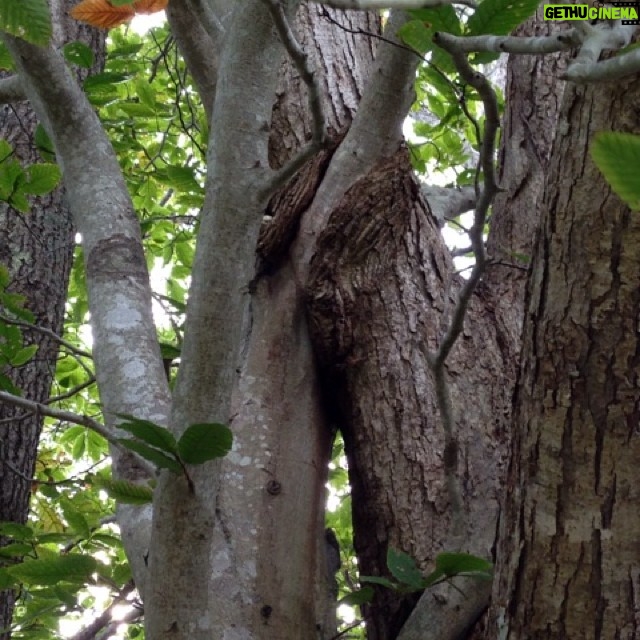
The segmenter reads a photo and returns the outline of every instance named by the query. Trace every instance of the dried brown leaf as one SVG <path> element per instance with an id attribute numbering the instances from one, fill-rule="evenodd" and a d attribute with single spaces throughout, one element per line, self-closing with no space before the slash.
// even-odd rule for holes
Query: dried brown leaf
<path id="1" fill-rule="evenodd" d="M 95 27 L 110 29 L 118 26 L 132 19 L 135 15 L 135 11 L 132 5 L 124 5 L 115 7 L 106 0 L 83 0 L 70 11 L 70 15 L 75 19 L 79 21 L 85 22 Z"/>

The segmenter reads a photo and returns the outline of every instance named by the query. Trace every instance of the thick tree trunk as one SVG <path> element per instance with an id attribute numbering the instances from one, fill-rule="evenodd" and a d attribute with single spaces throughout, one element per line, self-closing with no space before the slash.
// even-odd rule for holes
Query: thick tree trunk
<path id="1" fill-rule="evenodd" d="M 422 199 L 405 150 L 380 166 L 350 190 L 332 216 L 313 264 L 309 294 L 315 344 L 323 365 L 327 400 L 344 435 L 352 486 L 355 540 L 362 575 L 388 575 L 385 556 L 392 547 L 413 555 L 425 572 L 431 570 L 436 553 L 448 549 L 450 510 L 443 469 L 444 439 L 425 349 L 435 350 L 459 286 L 449 254 L 433 219 Z M 460 469 L 467 525 L 465 550 L 486 557 L 491 557 L 498 501 L 499 479 L 506 441 L 502 413 L 494 408 L 507 406 L 502 357 L 492 325 L 477 321 L 483 314 L 482 294 L 474 300 L 464 336 L 454 350 L 449 363 L 450 385 L 457 405 Z M 416 596 L 406 597 L 381 587 L 372 606 L 366 609 L 368 637 L 378 639 L 395 638 L 415 604 Z"/>
<path id="2" fill-rule="evenodd" d="M 637 322 L 639 312 L 638 277 L 640 270 L 640 220 L 614 195 L 589 157 L 588 148 L 599 130 L 640 131 L 637 107 L 640 83 L 630 80 L 603 88 L 568 86 L 560 119 L 563 123 L 555 142 L 547 178 L 541 234 L 535 252 L 525 321 L 523 361 L 516 399 L 513 448 L 499 539 L 497 575 L 488 637 L 512 640 L 582 638 L 588 640 L 637 637 L 640 630 L 637 565 L 637 542 L 640 532 L 636 468 L 640 453 L 638 434 L 638 408 L 640 401 L 637 355 L 640 345 Z"/>
<path id="3" fill-rule="evenodd" d="M 61 336 L 63 324 L 68 281 L 75 245 L 74 230 L 69 211 L 64 201 L 63 189 L 59 188 L 45 197 L 33 198 L 31 211 L 25 215 L 0 202 L 0 263 L 8 268 L 11 278 L 10 291 L 26 297 L 25 307 L 35 314 L 34 324 Z M 0 521 L 26 522 L 32 478 L 43 417 L 28 413 L 11 405 L 0 404 L 1 473 L 0 490 Z M 23 367 L 6 372 L 25 398 L 44 403 L 49 396 L 60 343 L 39 331 L 23 329 L 27 343 L 37 343 L 39 348 L 34 358 Z M 29 164 L 41 161 L 33 140 L 37 119 L 28 102 L 0 107 L 0 136 L 11 144 L 21 162 Z M 95 53 L 95 63 L 90 71 L 82 71 L 82 77 L 101 68 L 104 63 L 104 33 L 84 26 L 69 18 L 67 11 L 75 2 L 67 1 L 61 3 L 53 14 L 55 41 L 60 45 L 66 42 L 79 40 L 89 45 Z M 10 625 L 14 601 L 13 592 L 0 592 L 0 639 L 10 637 L 1 631 Z"/>
<path id="4" fill-rule="evenodd" d="M 353 490 L 355 543 L 362 575 L 387 575 L 386 554 L 389 547 L 399 548 L 415 557 L 426 572 L 431 569 L 434 556 L 442 550 L 452 550 L 448 537 L 449 510 L 442 465 L 444 441 L 424 346 L 434 350 L 459 286 L 447 248 L 418 194 L 406 157 L 401 152 L 394 161 L 380 167 L 349 192 L 333 215 L 312 266 L 311 313 L 314 340 L 324 370 L 323 381 L 333 415 L 344 434 Z M 470 306 L 463 336 L 447 363 L 461 449 L 460 475 L 468 525 L 466 550 L 489 558 L 493 553 L 497 507 L 503 479 L 519 350 L 528 262 L 518 262 L 518 256 L 531 254 L 538 223 L 541 194 L 562 83 L 550 85 L 546 78 L 556 76 L 557 58 L 518 57 L 509 66 L 508 92 L 513 98 L 506 118 L 500 177 L 503 190 L 495 202 L 488 248 L 491 261 L 484 281 Z M 377 588 L 375 602 L 365 611 L 369 638 L 395 638 L 402 628 L 402 639 L 456 638 L 474 622 L 487 600 L 487 590 L 466 584 L 466 598 L 451 590 L 424 597 L 409 624 L 404 624 L 417 599 Z M 522 77 L 530 78 L 529 85 L 521 86 Z"/>
<path id="5" fill-rule="evenodd" d="M 220 482 L 207 487 L 205 499 L 216 505 L 204 545 L 211 545 L 211 564 L 201 563 L 208 587 L 204 594 L 212 629 L 197 629 L 171 601 L 146 629 L 159 638 L 176 619 L 176 632 L 189 637 L 222 637 L 234 632 L 238 638 L 331 638 L 335 633 L 334 602 L 329 602 L 330 580 L 327 564 L 324 530 L 325 479 L 332 435 L 322 403 L 313 352 L 306 324 L 303 293 L 297 278 L 300 268 L 289 257 L 290 246 L 331 160 L 331 152 L 322 152 L 322 158 L 313 161 L 271 201 L 267 211 L 274 219 L 262 227 L 259 273 L 250 286 L 251 300 L 244 323 L 230 422 L 234 435 L 234 451 L 221 462 Z M 372 62 L 372 45 L 370 39 L 354 37 L 352 30 L 378 31 L 378 21 L 365 13 L 324 10 L 316 5 L 303 5 L 297 15 L 298 33 L 317 71 L 328 110 L 329 130 L 340 132 L 349 126 Z M 279 167 L 309 139 L 309 120 L 305 92 L 296 73 L 285 63 L 279 84 L 269 147 L 270 165 Z M 185 535 L 193 537 L 192 519 L 180 519 Z M 325 16 L 325 11 L 347 29 L 332 24 Z M 163 582 L 169 594 L 175 594 L 175 584 Z"/>

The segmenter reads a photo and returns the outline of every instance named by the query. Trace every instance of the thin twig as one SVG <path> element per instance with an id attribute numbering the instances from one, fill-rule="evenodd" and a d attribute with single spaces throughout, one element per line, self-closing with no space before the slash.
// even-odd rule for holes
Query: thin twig
<path id="1" fill-rule="evenodd" d="M 91 359 L 93 354 L 80 349 L 61 337 L 52 330 L 30 323 L 23 321 L 14 320 L 4 315 L 0 314 L 0 321 L 4 322 L 7 324 L 27 329 L 36 331 L 53 339 L 68 350 L 74 355 Z"/>
<path id="2" fill-rule="evenodd" d="M 330 640 L 337 640 L 345 635 L 352 630 L 362 625 L 364 621 L 362 620 L 357 620 L 352 623 L 347 626 L 347 627 L 330 638 Z"/>
<path id="3" fill-rule="evenodd" d="M 84 389 L 90 386 L 96 382 L 96 378 L 92 375 L 87 380 L 67 391 L 58 395 L 49 397 L 46 401 L 46 404 L 52 404 L 68 398 L 72 397 Z"/>
<path id="4" fill-rule="evenodd" d="M 95 640 L 98 633 L 113 623 L 113 613 L 115 607 L 128 602 L 127 597 L 135 590 L 135 586 L 131 580 L 127 585 L 126 584 L 114 598 L 112 603 L 93 621 L 73 636 L 70 640 Z M 142 613 L 141 608 L 132 604 L 132 608 L 135 614 L 131 617 L 127 616 L 129 622 L 141 617 Z"/>
<path id="5" fill-rule="evenodd" d="M 455 430 L 455 419 L 445 367 L 445 362 L 463 328 L 464 320 L 469 302 L 486 266 L 486 260 L 483 233 L 489 207 L 498 189 L 495 179 L 495 170 L 494 163 L 496 134 L 499 126 L 499 113 L 495 92 L 485 77 L 471 67 L 465 54 L 439 41 L 436 33 L 434 41 L 448 51 L 462 79 L 477 91 L 483 101 L 485 114 L 485 125 L 481 140 L 479 164 L 483 177 L 483 186 L 476 203 L 473 226 L 468 230 L 475 261 L 471 273 L 460 291 L 449 325 L 442 338 L 439 347 L 435 353 L 427 352 L 427 360 L 434 374 L 435 388 L 445 436 L 444 462 L 446 482 L 452 506 L 452 538 L 461 543 L 464 530 L 463 505 L 457 470 L 459 447 Z"/>
<path id="6" fill-rule="evenodd" d="M 111 444 L 130 455 L 131 451 L 122 446 L 118 439 L 107 427 L 88 416 L 78 414 L 63 410 L 53 408 L 45 404 L 40 403 L 17 396 L 0 390 L 0 401 L 29 410 L 37 414 L 48 416 L 62 421 L 83 426 L 97 433 L 103 437 Z M 156 471 L 154 467 L 147 461 L 136 455 L 138 464 L 153 477 Z"/>

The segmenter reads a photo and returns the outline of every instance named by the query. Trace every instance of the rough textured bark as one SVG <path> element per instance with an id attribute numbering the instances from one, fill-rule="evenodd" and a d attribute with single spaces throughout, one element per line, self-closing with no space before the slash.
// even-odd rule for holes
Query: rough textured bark
<path id="1" fill-rule="evenodd" d="M 513 447 L 499 541 L 497 575 L 488 638 L 529 639 L 584 638 L 588 640 L 637 637 L 640 630 L 638 611 L 637 541 L 640 531 L 636 469 L 640 448 L 638 425 L 640 394 L 638 383 L 638 274 L 640 270 L 640 222 L 611 191 L 589 157 L 588 147 L 599 130 L 640 131 L 637 107 L 640 84 L 634 79 L 606 88 L 567 87 L 545 189 L 541 235 L 536 246 L 525 321 L 521 377 L 517 388 Z"/>
<path id="2" fill-rule="evenodd" d="M 542 56 L 510 56 L 507 67 L 506 99 L 499 156 L 499 183 L 502 190 L 496 197 L 492 206 L 491 226 L 487 244 L 487 252 L 490 260 L 481 287 L 492 295 L 486 295 L 488 317 L 494 326 L 503 356 L 504 368 L 502 379 L 505 386 L 505 397 L 509 399 L 504 409 L 507 437 L 511 435 L 512 399 L 519 367 L 525 300 L 525 291 L 536 236 L 538 232 L 544 184 L 558 113 L 564 90 L 564 83 L 556 79 L 565 65 L 565 54 Z M 535 16 L 519 27 L 514 35 L 531 36 L 547 35 L 551 30 L 550 24 Z M 474 626 L 469 640 L 483 638 L 486 631 L 487 618 L 485 614 Z M 502 476 L 500 482 L 503 487 L 506 478 Z M 495 545 L 492 554 L 495 561 Z"/>
<path id="3" fill-rule="evenodd" d="M 345 438 L 353 495 L 355 545 L 363 575 L 388 575 L 385 557 L 390 546 L 411 554 L 427 572 L 437 552 L 446 549 L 450 517 L 442 464 L 444 444 L 425 348 L 435 350 L 458 287 L 449 253 L 422 198 L 404 150 L 379 167 L 350 190 L 332 216 L 313 263 L 309 292 L 314 340 L 324 369 L 327 401 Z M 458 404 L 460 467 L 468 525 L 466 550 L 490 558 L 498 500 L 498 481 L 506 440 L 502 415 L 494 410 L 508 402 L 501 379 L 502 357 L 491 325 L 476 320 L 482 316 L 482 296 L 475 299 L 464 336 L 453 352 L 449 367 L 453 396 Z M 417 599 L 379 588 L 373 605 L 366 610 L 368 638 L 393 638 L 398 634 Z"/>
<path id="4" fill-rule="evenodd" d="M 75 244 L 73 224 L 61 187 L 46 197 L 33 198 L 31 211 L 25 215 L 0 202 L 0 263 L 9 269 L 11 280 L 9 290 L 26 296 L 25 306 L 34 313 L 36 325 L 61 335 L 63 323 L 68 280 Z M 26 522 L 32 477 L 42 423 L 42 417 L 3 403 L 0 407 L 0 437 L 2 444 L 0 463 L 2 470 L 0 485 L 0 521 Z M 39 345 L 36 357 L 20 369 L 7 372 L 24 397 L 39 402 L 45 402 L 49 395 L 60 344 L 48 335 L 24 329 L 25 341 Z M 0 136 L 11 144 L 21 162 L 28 164 L 41 161 L 33 141 L 37 118 L 27 101 L 0 107 Z M 104 63 L 104 34 L 68 18 L 67 11 L 75 2 L 62 2 L 53 4 L 54 41 L 60 45 L 68 41 L 79 40 L 89 45 L 96 55 L 92 70 L 83 70 L 79 77 L 98 71 Z M 0 631 L 10 625 L 14 599 L 12 592 L 1 592 L 0 597 Z M 9 636 L 0 632 L 0 639 Z"/>
<path id="5" fill-rule="evenodd" d="M 566 55 L 557 54 L 542 56 L 510 56 L 507 71 L 507 81 L 505 93 L 505 111 L 499 156 L 499 182 L 502 192 L 497 195 L 494 204 L 487 250 L 491 262 L 483 279 L 494 295 L 496 320 L 510 333 L 508 341 L 519 351 L 524 313 L 525 289 L 534 243 L 539 226 L 541 201 L 548 162 L 565 84 L 558 77 L 566 66 Z M 552 31 L 551 23 L 544 21 L 541 12 L 516 29 L 515 36 L 546 36 Z M 518 362 L 517 351 L 511 360 L 515 374 Z"/>
<path id="6" fill-rule="evenodd" d="M 313 265 L 314 284 L 311 288 L 313 333 L 323 366 L 328 401 L 345 436 L 353 487 L 356 545 L 362 574 L 386 575 L 386 551 L 390 545 L 412 554 L 427 571 L 435 554 L 447 547 L 448 501 L 442 478 L 443 436 L 439 425 L 430 374 L 422 347 L 434 348 L 457 289 L 450 258 L 409 176 L 410 169 L 400 153 L 396 163 L 379 169 L 351 191 L 334 214 Z M 530 254 L 538 222 L 538 207 L 562 83 L 548 81 L 557 71 L 557 58 L 518 57 L 510 63 L 508 91 L 512 98 L 506 118 L 501 157 L 501 193 L 493 207 L 493 224 L 488 248 L 492 263 L 469 311 L 466 330 L 448 365 L 463 455 L 460 469 L 469 524 L 469 552 L 492 556 L 498 499 L 503 475 L 519 349 L 527 265 L 518 270 L 516 254 Z M 402 639 L 459 637 L 475 620 L 488 600 L 485 587 L 465 584 L 466 598 L 453 591 L 425 596 L 409 624 L 403 625 L 417 597 L 402 597 L 380 588 L 367 615 L 369 638 L 395 638 L 402 628 Z M 525 34 L 537 30 L 533 21 L 521 29 Z M 522 77 L 532 78 L 530 84 L 522 86 Z M 442 294 L 450 288 L 448 300 Z"/>

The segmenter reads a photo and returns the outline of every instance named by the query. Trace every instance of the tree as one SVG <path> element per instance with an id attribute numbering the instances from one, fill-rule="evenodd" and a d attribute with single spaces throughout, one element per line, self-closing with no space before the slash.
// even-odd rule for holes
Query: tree
<path id="1" fill-rule="evenodd" d="M 560 534 L 566 537 L 577 461 L 568 431 L 560 497 L 527 494 L 529 449 L 523 426 L 545 406 L 545 380 L 530 377 L 547 369 L 535 327 L 557 322 L 570 345 L 575 328 L 568 313 L 558 322 L 542 299 L 562 300 L 538 275 L 552 269 L 547 246 L 558 229 L 546 222 L 533 261 L 519 393 L 511 404 L 520 347 L 525 260 L 538 217 L 517 202 L 537 201 L 545 178 L 544 220 L 553 220 L 562 173 L 546 170 L 555 92 L 540 97 L 513 72 L 500 173 L 510 189 L 495 202 L 486 257 L 484 236 L 489 206 L 499 189 L 493 166 L 499 102 L 489 82 L 471 67 L 465 52 L 478 52 L 476 62 L 487 62 L 496 51 L 547 53 L 581 46 L 581 54 L 564 74 L 572 80 L 634 68 L 633 51 L 614 63 L 592 63 L 593 47 L 627 45 L 631 30 L 588 28 L 536 39 L 482 36 L 507 33 L 535 10 L 536 2 L 501 8 L 484 2 L 466 21 L 450 5 L 424 9 L 425 2 L 403 2 L 385 19 L 383 40 L 378 43 L 378 14 L 344 9 L 375 9 L 387 3 L 349 1 L 302 5 L 264 0 L 169 3 L 168 20 L 203 107 L 176 62 L 175 111 L 168 112 L 151 84 L 121 73 L 133 63 L 115 31 L 115 69 L 81 88 L 54 48 L 42 46 L 43 1 L 29 0 L 21 11 L 1 13 L 7 45 L 24 91 L 53 142 L 82 251 L 92 330 L 93 358 L 103 421 L 50 409 L 35 399 L 2 392 L 3 401 L 92 429 L 110 441 L 114 481 L 100 473 L 90 481 L 120 498 L 116 517 L 137 589 L 143 598 L 147 638 L 334 638 L 335 591 L 324 523 L 325 479 L 336 427 L 342 432 L 352 488 L 354 542 L 363 582 L 375 585 L 359 592 L 370 638 L 462 637 L 474 624 L 488 604 L 489 585 L 466 576 L 462 592 L 443 584 L 434 599 L 432 584 L 467 572 L 484 574 L 492 550 L 513 414 L 514 441 L 507 487 L 521 489 L 507 496 L 499 543 L 498 571 L 488 633 L 528 634 L 524 606 L 535 610 L 545 634 L 607 637 L 606 602 L 613 601 L 630 621 L 630 602 L 610 592 L 603 571 L 590 573 L 591 591 L 579 590 L 580 603 L 600 616 L 551 627 L 544 617 L 566 595 L 549 582 L 539 602 L 532 599 L 540 566 L 520 559 L 514 527 L 526 546 L 529 532 L 516 515 L 545 498 L 547 507 L 562 504 Z M 77 553 L 55 556 L 40 533 L 13 527 L 12 537 L 43 556 L 3 570 L 4 583 L 57 579 L 63 567 L 76 582 L 104 569 Z M 169 346 L 154 326 L 148 259 L 176 254 L 169 304 L 173 323 Z M 475 263 L 466 279 L 459 277 L 438 225 L 472 207 L 476 212 L 468 234 Z M 598 242 L 577 261 L 562 260 L 564 273 L 597 274 L 616 254 L 633 264 L 634 244 L 616 231 L 606 253 Z M 406 150 L 400 128 L 412 104 L 417 71 L 419 99 L 441 121 L 421 127 L 430 144 Z M 457 181 L 466 191 L 423 189 L 411 167 L 426 169 L 433 158 L 465 166 Z M 634 140 L 603 139 L 600 162 L 627 197 L 631 191 L 614 157 L 634 153 Z M 68 496 L 63 518 L 95 545 L 94 524 L 71 506 Z M 147 9 L 149 4 L 84 2 L 84 7 L 103 13 Z M 522 126 L 524 103 L 518 91 L 535 94 L 541 116 Z M 205 198 L 199 200 L 199 160 L 182 149 L 188 139 L 195 155 L 206 145 Z M 517 173 L 521 144 L 531 144 L 538 162 Z M 151 75 L 173 54 L 169 41 L 159 44 Z M 635 308 L 620 298 L 622 320 L 626 337 Z M 594 505 L 611 504 L 613 491 L 596 488 Z M 557 148 L 573 147 L 567 127 L 558 129 Z M 553 547 L 558 566 L 566 570 L 575 559 Z M 153 141 L 149 121 L 166 126 L 161 142 Z M 577 373 L 593 385 L 602 371 L 584 368 Z M 633 226 L 627 209 L 618 209 L 623 230 Z M 541 385 L 528 397 L 521 391 L 527 379 Z M 590 402 L 587 393 L 575 396 L 575 412 Z M 634 531 L 630 516 L 620 524 L 631 541 Z M 107 579 L 124 589 L 123 576 L 112 571 Z M 606 183 L 589 177 L 589 187 L 604 192 Z M 184 281 L 191 278 L 184 326 Z M 179 211 L 168 231 L 167 205 Z M 569 365 L 562 380 L 571 384 L 576 370 Z M 183 138 L 168 135 L 179 119 Z M 153 507 L 140 504 L 150 492 L 153 480 Z M 180 355 L 175 381 L 169 360 Z M 603 354 L 612 343 L 593 338 Z M 475 154 L 456 135 L 469 135 Z M 543 472 L 553 473 L 553 449 Z M 192 258 L 191 239 L 197 226 L 197 248 Z M 603 529 L 591 518 L 589 532 Z M 426 52 L 433 66 L 420 65 Z"/>
<path id="2" fill-rule="evenodd" d="M 22 390 L 26 396 L 37 402 L 46 402 L 49 398 L 59 343 L 54 337 L 62 332 L 67 285 L 74 252 L 73 226 L 70 213 L 62 199 L 62 188 L 49 193 L 51 186 L 44 175 L 33 175 L 28 193 L 37 195 L 27 212 L 17 202 L 0 202 L 2 236 L 0 247 L 6 291 L 10 296 L 3 299 L 3 307 L 9 306 L 13 296 L 24 296 L 24 306 L 31 312 L 29 318 L 42 332 L 29 334 L 30 347 L 23 348 L 19 327 L 14 324 L 4 325 L 5 358 L 14 341 L 17 351 L 10 360 L 15 367 L 7 373 L 4 383 Z M 2 404 L 0 408 L 0 419 L 3 425 L 2 450 L 3 479 L 0 490 L 0 521 L 26 522 L 37 449 L 43 415 L 26 413 L 12 404 Z M 0 126 L 2 140 L 12 143 L 3 147 L 5 177 L 22 162 L 32 166 L 41 158 L 36 144 L 37 118 L 27 102 L 18 100 L 3 111 Z M 54 21 L 60 26 L 54 40 L 57 47 L 72 41 L 81 41 L 92 47 L 95 57 L 90 70 L 82 69 L 77 73 L 80 80 L 84 79 L 90 71 L 97 71 L 103 63 L 104 36 L 85 25 L 68 19 L 66 13 L 70 6 L 63 3 L 55 9 Z M 10 627 L 13 599 L 13 592 L 6 592 L 0 598 L 0 630 Z M 37 344 L 37 357 L 29 359 L 30 348 Z M 57 172 L 52 172 L 52 180 L 57 183 Z M 14 155 L 15 160 L 4 154 L 8 151 Z M 3 189 L 14 186 L 5 181 Z M 15 181 L 19 173 L 11 175 Z"/>
<path id="3" fill-rule="evenodd" d="M 635 495 L 631 460 L 637 454 L 637 432 L 635 366 L 638 334 L 632 319 L 637 308 L 637 287 L 633 279 L 638 267 L 638 218 L 611 191 L 587 153 L 596 132 L 610 127 L 617 131 L 638 131 L 638 120 L 630 106 L 638 89 L 638 82 L 622 83 L 606 97 L 593 88 L 571 87 L 566 91 L 560 117 L 573 131 L 555 141 L 544 196 L 542 229 L 533 258 L 539 266 L 531 281 L 524 335 L 523 365 L 515 403 L 515 434 L 499 556 L 494 612 L 496 628 L 508 628 L 507 638 L 586 637 L 590 638 L 631 637 L 637 632 L 633 538 L 636 525 L 630 511 Z M 572 190 L 563 189 L 566 180 L 575 181 Z M 590 115 L 586 127 L 582 118 L 587 111 Z"/>

